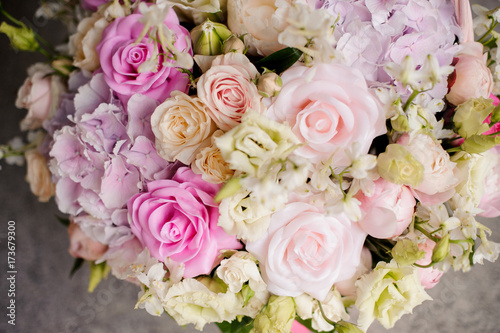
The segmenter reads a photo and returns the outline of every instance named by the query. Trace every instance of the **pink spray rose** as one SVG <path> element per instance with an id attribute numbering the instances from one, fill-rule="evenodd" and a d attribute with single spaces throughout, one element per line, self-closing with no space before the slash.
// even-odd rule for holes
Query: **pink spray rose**
<path id="1" fill-rule="evenodd" d="M 92 239 L 85 234 L 77 223 L 71 222 L 68 228 L 68 232 L 70 240 L 70 244 L 69 251 L 70 255 L 76 258 L 82 258 L 86 260 L 94 261 L 100 259 L 105 252 L 108 248 L 108 246 L 101 243 Z"/>
<path id="2" fill-rule="evenodd" d="M 307 203 L 299 202 L 294 202 L 272 215 L 270 225 L 265 235 L 255 242 L 246 243 L 247 250 L 259 261 L 263 278 L 267 285 L 270 292 L 277 295 L 295 297 L 305 292 L 319 300 L 324 300 L 334 283 L 348 279 L 355 273 L 360 261 L 361 253 L 366 235 L 357 225 L 352 223 L 345 215 L 331 216 L 325 215 L 316 207 Z"/>
<path id="3" fill-rule="evenodd" d="M 282 74 L 283 88 L 270 107 L 267 116 L 279 122 L 287 122 L 291 127 L 294 133 L 305 145 L 297 149 L 295 153 L 316 162 L 328 160 L 335 153 L 333 161 L 336 165 L 346 166 L 349 162 L 344 150 L 356 142 L 360 145 L 361 152 L 366 153 L 375 137 L 386 132 L 385 119 L 385 114 L 380 105 L 371 93 L 361 72 L 343 65 L 331 64 L 320 64 L 310 68 L 303 66 L 294 66 Z"/>
<path id="4" fill-rule="evenodd" d="M 136 44 L 136 40 L 140 36 L 144 26 L 139 20 L 142 16 L 141 14 L 133 14 L 125 17 L 118 18 L 104 30 L 101 41 L 97 48 L 106 83 L 117 93 L 125 97 L 138 93 L 148 96 L 161 102 L 170 96 L 171 92 L 176 90 L 187 92 L 189 81 L 187 74 L 182 73 L 174 67 L 163 65 L 164 59 L 162 52 L 169 52 L 165 50 L 159 50 L 158 65 L 155 71 L 139 72 L 139 66 L 152 57 L 155 49 L 155 44 L 149 40 L 147 35 Z M 189 32 L 180 25 L 175 12 L 171 9 L 165 19 L 165 25 L 176 35 L 175 48 L 191 54 L 191 47 L 189 43 Z"/>
<path id="5" fill-rule="evenodd" d="M 424 172 L 423 179 L 419 185 L 412 188 L 413 196 L 425 205 L 434 205 L 442 203 L 450 199 L 455 193 L 455 188 L 460 182 L 459 171 L 455 163 L 451 161 L 449 155 L 438 142 L 430 136 L 425 134 L 418 134 L 411 137 L 405 133 L 398 141 L 398 143 L 404 145 L 414 158 L 422 164 L 424 168 Z"/>
<path id="6" fill-rule="evenodd" d="M 430 289 L 437 285 L 440 279 L 443 274 L 443 272 L 439 270 L 432 267 L 424 268 L 418 267 L 418 275 L 422 284 L 425 289 Z M 421 243 L 418 245 L 419 249 L 425 251 L 425 258 L 418 261 L 417 260 L 417 264 L 425 266 L 429 264 L 432 260 L 433 249 L 434 249 L 436 243 L 428 238 L 425 243 Z"/>
<path id="7" fill-rule="evenodd" d="M 153 256 L 162 261 L 169 257 L 175 262 L 184 263 L 185 267 L 184 277 L 187 278 L 209 273 L 217 262 L 220 250 L 229 249 L 238 249 L 242 246 L 234 236 L 229 236 L 221 227 L 217 226 L 219 216 L 218 205 L 212 200 L 221 186 L 204 182 L 200 175 L 196 175 L 188 167 L 180 167 L 172 179 L 151 181 L 147 186 L 148 191 L 136 195 L 129 200 L 128 207 L 132 231 Z"/>
<path id="8" fill-rule="evenodd" d="M 456 77 L 455 81 L 446 97 L 449 102 L 454 105 L 458 105 L 466 101 L 471 98 L 476 98 L 481 97 L 488 98 L 492 92 L 493 86 L 493 78 L 491 72 L 486 64 L 487 60 L 487 54 L 483 54 L 483 44 L 475 42 L 462 43 L 463 49 L 458 55 L 458 61 L 455 67 Z"/>
<path id="9" fill-rule="evenodd" d="M 359 192 L 355 197 L 361 202 L 362 218 L 358 221 L 360 228 L 375 238 L 391 238 L 400 235 L 408 226 L 412 220 L 416 201 L 409 187 L 394 184 L 380 177 L 375 183 L 375 190 L 371 197 L 366 196 L 363 192 Z"/>

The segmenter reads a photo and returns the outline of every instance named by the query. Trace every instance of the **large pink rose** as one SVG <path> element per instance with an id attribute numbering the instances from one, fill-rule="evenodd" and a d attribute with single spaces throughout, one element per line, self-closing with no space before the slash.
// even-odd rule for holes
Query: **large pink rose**
<path id="1" fill-rule="evenodd" d="M 317 207 L 301 202 L 289 203 L 284 209 L 272 214 L 269 230 L 265 235 L 255 242 L 248 242 L 245 248 L 259 260 L 263 278 L 267 284 L 270 292 L 277 295 L 295 297 L 305 292 L 319 300 L 324 300 L 334 283 L 348 279 L 355 274 L 356 270 L 360 263 L 361 252 L 366 235 L 357 225 L 352 223 L 345 215 L 328 216 L 319 211 Z"/>
<path id="2" fill-rule="evenodd" d="M 187 92 L 189 81 L 187 74 L 181 73 L 176 67 L 163 66 L 164 56 L 159 56 L 157 70 L 139 73 L 139 66 L 152 57 L 155 46 L 146 36 L 136 44 L 137 38 L 141 35 L 144 25 L 138 21 L 142 14 L 133 14 L 125 17 L 118 18 L 104 30 L 101 41 L 97 47 L 101 65 L 105 78 L 106 83 L 117 93 L 126 97 L 138 93 L 151 97 L 161 102 L 170 96 L 171 92 L 176 90 Z M 174 11 L 170 10 L 164 22 L 167 26 L 176 36 L 175 48 L 192 53 L 189 42 L 189 32 L 181 26 Z M 160 49 L 160 54 L 165 51 Z"/>
<path id="3" fill-rule="evenodd" d="M 361 228 L 370 235 L 377 238 L 391 238 L 400 235 L 408 226 L 412 220 L 416 201 L 409 187 L 394 184 L 380 177 L 375 183 L 375 189 L 373 194 L 369 197 L 360 191 L 355 197 L 361 202 L 362 217 L 358 222 Z"/>
<path id="4" fill-rule="evenodd" d="M 343 65 L 333 64 L 320 64 L 310 68 L 303 66 L 292 67 L 282 74 L 283 88 L 272 104 L 268 111 L 268 116 L 280 122 L 286 122 L 291 126 L 294 133 L 305 145 L 294 152 L 315 162 L 328 160 L 335 153 L 333 161 L 337 165 L 347 166 L 349 162 L 343 149 L 350 148 L 354 142 L 358 142 L 362 152 L 367 152 L 374 138 L 386 132 L 385 121 L 385 114 L 380 105 L 368 89 L 367 84 L 361 72 Z"/>
<path id="5" fill-rule="evenodd" d="M 234 236 L 229 236 L 221 227 L 217 226 L 219 216 L 218 205 L 212 200 L 220 188 L 220 186 L 203 181 L 200 175 L 196 175 L 187 167 L 178 168 L 176 173 L 171 180 L 156 180 L 147 184 L 148 191 L 136 195 L 129 200 L 128 207 L 132 231 L 153 256 L 163 261 L 168 257 L 177 262 L 184 263 L 185 267 L 184 277 L 188 278 L 203 274 L 209 274 L 216 263 L 221 250 L 230 249 L 238 249 L 242 246 Z"/>

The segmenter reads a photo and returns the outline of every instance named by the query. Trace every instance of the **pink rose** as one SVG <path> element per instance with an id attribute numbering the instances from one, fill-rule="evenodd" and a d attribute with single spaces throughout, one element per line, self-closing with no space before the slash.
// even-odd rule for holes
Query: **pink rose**
<path id="1" fill-rule="evenodd" d="M 497 146 L 490 150 L 491 154 L 490 158 L 494 158 L 496 161 L 493 168 L 489 171 L 484 181 L 484 192 L 478 207 L 484 211 L 478 215 L 485 217 L 496 217 L 500 216 L 500 147 Z"/>
<path id="2" fill-rule="evenodd" d="M 361 252 L 366 235 L 357 225 L 352 223 L 345 215 L 328 216 L 319 211 L 317 207 L 303 202 L 289 203 L 285 208 L 271 215 L 270 226 L 265 235 L 255 242 L 247 242 L 246 249 L 259 261 L 263 279 L 267 283 L 269 292 L 281 296 L 297 296 L 303 293 L 307 293 L 317 299 L 324 300 L 334 283 L 348 279 L 355 273 L 360 261 Z"/>
<path id="3" fill-rule="evenodd" d="M 413 219 L 413 215 L 416 202 L 410 188 L 392 183 L 380 177 L 375 183 L 375 189 L 373 195 L 368 197 L 362 192 L 358 192 L 356 198 L 361 202 L 362 218 L 358 221 L 360 228 L 373 237 L 378 238 L 392 238 L 399 235 L 406 229 Z"/>
<path id="4" fill-rule="evenodd" d="M 351 147 L 354 142 L 358 142 L 362 153 L 366 153 L 375 137 L 386 132 L 385 119 L 385 114 L 380 105 L 370 92 L 361 72 L 343 65 L 331 64 L 320 64 L 310 68 L 303 66 L 294 66 L 282 74 L 283 88 L 268 110 L 268 116 L 279 122 L 286 122 L 291 126 L 294 133 L 305 145 L 297 149 L 295 153 L 316 162 L 328 160 L 335 153 L 333 161 L 338 166 L 346 166 L 349 162 L 344 150 Z"/>
<path id="5" fill-rule="evenodd" d="M 96 241 L 85 235 L 85 234 L 77 223 L 71 222 L 68 228 L 68 232 L 70 240 L 70 244 L 69 251 L 70 255 L 76 258 L 82 258 L 86 260 L 93 261 L 100 259 L 105 252 L 108 248 L 108 246 Z"/>
<path id="6" fill-rule="evenodd" d="M 424 168 L 424 172 L 423 179 L 419 185 L 412 188 L 413 195 L 424 205 L 434 205 L 442 203 L 450 199 L 455 193 L 455 188 L 460 182 L 459 171 L 455 163 L 451 161 L 449 155 L 438 142 L 435 141 L 431 136 L 424 134 L 418 134 L 411 137 L 405 133 L 398 141 L 398 143 L 404 145 L 414 158 L 422 164 Z"/>
<path id="7" fill-rule="evenodd" d="M 242 248 L 235 236 L 229 236 L 221 227 L 217 226 L 219 216 L 218 205 L 212 200 L 221 186 L 204 182 L 200 175 L 196 175 L 187 166 L 178 169 L 172 179 L 151 181 L 147 186 L 148 191 L 134 196 L 128 201 L 128 207 L 132 232 L 136 235 L 143 245 L 149 249 L 151 255 L 163 261 L 169 256 L 173 261 L 185 264 L 184 278 L 187 278 L 209 273 L 217 263 L 220 250 Z"/>
<path id="8" fill-rule="evenodd" d="M 249 109 L 260 112 L 263 107 L 261 104 L 261 99 L 256 86 L 252 81 L 258 75 L 258 71 L 245 55 L 231 52 L 227 54 L 219 56 L 213 60 L 211 68 L 201 76 L 197 84 L 198 96 L 208 107 L 209 116 L 211 117 L 220 129 L 226 131 L 236 126 L 241 122 L 241 118 L 245 112 Z"/>
<path id="9" fill-rule="evenodd" d="M 422 284 L 425 289 L 430 289 L 437 285 L 440 279 L 443 274 L 443 272 L 439 270 L 432 267 L 424 268 L 418 267 L 418 275 Z M 425 251 L 425 258 L 418 261 L 416 263 L 423 266 L 430 264 L 432 260 L 432 256 L 434 247 L 436 243 L 428 238 L 425 243 L 421 243 L 418 245 L 419 249 Z"/>
<path id="10" fill-rule="evenodd" d="M 106 83 L 117 93 L 126 98 L 138 92 L 161 102 L 170 96 L 171 92 L 176 90 L 188 92 L 189 77 L 174 67 L 162 65 L 165 57 L 160 54 L 165 51 L 161 49 L 156 71 L 139 72 L 139 66 L 152 57 L 156 46 L 146 36 L 136 44 L 136 40 L 140 36 L 144 26 L 139 20 L 142 16 L 141 14 L 134 14 L 124 17 L 118 18 L 104 30 L 101 41 L 97 48 Z M 178 19 L 174 11 L 170 10 L 164 22 L 167 26 L 177 37 L 174 46 L 178 49 L 192 54 L 191 47 L 188 43 L 189 33 L 186 29 L 179 25 Z"/>
<path id="11" fill-rule="evenodd" d="M 446 97 L 449 102 L 454 105 L 459 105 L 471 98 L 476 98 L 481 97 L 488 98 L 492 92 L 493 86 L 493 78 L 491 72 L 486 64 L 487 60 L 487 53 L 483 54 L 483 44 L 475 42 L 462 43 L 463 49 L 458 55 L 458 62 L 455 67 L 456 78 Z"/>
<path id="12" fill-rule="evenodd" d="M 60 77 L 54 75 L 50 75 L 53 71 L 49 65 L 38 63 L 28 68 L 28 77 L 18 91 L 17 98 L 15 103 L 17 108 L 24 108 L 28 110 L 28 113 L 21 123 L 21 130 L 32 130 L 41 127 L 43 122 L 53 116 L 57 108 L 60 94 L 64 92 L 64 86 Z"/>

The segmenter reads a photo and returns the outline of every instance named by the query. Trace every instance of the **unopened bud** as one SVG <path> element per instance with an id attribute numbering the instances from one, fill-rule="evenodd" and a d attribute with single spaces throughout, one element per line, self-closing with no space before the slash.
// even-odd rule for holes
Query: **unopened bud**
<path id="1" fill-rule="evenodd" d="M 244 42 L 239 38 L 233 35 L 232 37 L 231 37 L 223 43 L 223 53 L 228 53 L 232 52 L 237 53 L 244 53 L 246 47 L 245 46 Z"/>
<path id="2" fill-rule="evenodd" d="M 60 59 L 57 59 L 52 62 L 52 68 L 53 68 L 60 73 L 67 76 L 71 73 L 73 69 L 73 65 L 71 60 L 69 59 L 64 58 Z"/>
<path id="3" fill-rule="evenodd" d="M 450 249 L 450 235 L 446 234 L 442 239 L 437 242 L 433 250 L 432 261 L 433 263 L 437 263 L 442 261 L 449 255 Z"/>
<path id="4" fill-rule="evenodd" d="M 29 51 L 34 52 L 40 50 L 40 46 L 36 40 L 35 35 L 32 29 L 23 24 L 21 27 L 17 27 L 10 25 L 3 21 L 0 25 L 0 32 L 6 34 L 10 40 L 11 46 L 16 49 L 22 51 Z"/>
<path id="5" fill-rule="evenodd" d="M 391 118 L 391 124 L 393 129 L 400 132 L 407 132 L 410 130 L 409 121 L 407 117 L 403 114 L 397 114 L 395 117 Z"/>
<path id="6" fill-rule="evenodd" d="M 260 94 L 264 97 L 274 97 L 278 95 L 281 90 L 282 86 L 282 80 L 280 76 L 273 72 L 265 72 L 258 80 L 257 87 Z"/>
<path id="7" fill-rule="evenodd" d="M 191 37 L 194 46 L 193 50 L 195 54 L 208 55 L 218 55 L 222 53 L 222 46 L 224 42 L 232 36 L 232 32 L 224 25 L 220 23 L 212 22 L 208 18 L 205 22 L 191 30 Z"/>

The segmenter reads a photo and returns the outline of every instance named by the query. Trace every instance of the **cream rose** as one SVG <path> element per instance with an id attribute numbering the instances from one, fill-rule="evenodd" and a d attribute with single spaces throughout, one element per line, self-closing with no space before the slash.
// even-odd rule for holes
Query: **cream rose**
<path id="1" fill-rule="evenodd" d="M 27 170 L 26 181 L 30 184 L 30 188 L 33 194 L 35 194 L 40 202 L 48 202 L 51 197 L 55 194 L 55 184 L 51 180 L 51 174 L 48 168 L 47 162 L 44 156 L 39 152 L 35 149 L 25 151 L 25 157 L 27 165 Z"/>
<path id="2" fill-rule="evenodd" d="M 276 295 L 294 297 L 306 293 L 321 301 L 325 300 L 334 283 L 348 279 L 355 273 L 360 261 L 361 252 L 366 235 L 342 213 L 336 216 L 327 216 L 315 206 L 301 202 L 295 202 L 287 205 L 272 215 L 269 229 L 264 236 L 253 242 L 247 242 L 246 249 L 259 261 L 263 279 L 267 283 L 269 291 Z"/>
<path id="3" fill-rule="evenodd" d="M 194 324 L 196 329 L 202 330 L 205 324 L 213 322 L 231 321 L 235 319 L 236 315 L 235 310 L 239 308 L 239 303 L 234 293 L 219 293 L 212 291 L 202 283 L 194 279 L 185 279 L 174 285 L 169 289 L 163 302 L 163 305 L 168 314 L 174 318 L 180 326 Z"/>
<path id="4" fill-rule="evenodd" d="M 424 169 L 423 180 L 416 186 L 412 186 L 412 191 L 415 197 L 425 205 L 434 205 L 442 203 L 450 199 L 455 193 L 455 188 L 460 182 L 459 171 L 455 163 L 451 161 L 449 155 L 438 142 L 428 135 L 424 134 L 418 134 L 413 136 L 405 135 L 398 140 L 399 144 L 405 145 L 407 150 L 411 153 L 413 157 L 423 165 Z"/>
<path id="5" fill-rule="evenodd" d="M 65 87 L 60 77 L 56 75 L 50 75 L 53 71 L 49 65 L 41 63 L 37 63 L 28 68 L 28 77 L 18 91 L 17 98 L 15 104 L 17 108 L 24 108 L 28 110 L 28 115 L 20 122 L 21 130 L 33 130 L 41 127 L 43 122 L 53 116 L 58 106 L 60 95 L 64 92 Z"/>
<path id="6" fill-rule="evenodd" d="M 159 155 L 168 161 L 173 161 L 177 160 L 187 165 L 191 164 L 195 158 L 197 151 L 202 148 L 210 144 L 212 133 L 216 130 L 216 126 L 208 115 L 208 108 L 199 98 L 189 96 L 179 91 L 173 91 L 171 97 L 157 107 L 151 117 L 151 121 L 152 129 L 156 139 L 156 147 Z"/>
<path id="7" fill-rule="evenodd" d="M 287 0 L 228 0 L 228 26 L 233 33 L 237 35 L 243 35 L 245 40 L 245 44 L 249 46 L 249 53 L 255 55 L 257 54 L 266 56 L 285 47 L 278 42 L 278 37 L 288 24 L 286 21 L 288 6 L 291 2 Z"/>
<path id="8" fill-rule="evenodd" d="M 197 85 L 198 97 L 208 106 L 209 114 L 220 129 L 226 131 L 238 125 L 244 113 L 250 109 L 260 113 L 264 108 L 256 86 L 252 81 L 259 74 L 256 68 L 248 59 L 245 55 L 237 53 L 230 53 L 216 57 L 212 62 L 212 67 L 200 77 Z"/>
<path id="9" fill-rule="evenodd" d="M 385 112 L 378 101 L 371 93 L 361 72 L 346 66 L 335 64 L 320 64 L 312 67 L 300 66 L 293 66 L 282 74 L 283 86 L 280 93 L 273 101 L 267 112 L 268 117 L 282 123 L 288 123 L 294 133 L 304 145 L 297 149 L 294 153 L 315 163 L 328 160 L 335 154 L 332 160 L 335 166 L 347 166 L 350 162 L 344 149 L 351 149 L 352 145 L 357 142 L 360 154 L 367 153 L 375 137 L 386 133 L 385 118 Z"/>
<path id="10" fill-rule="evenodd" d="M 108 25 L 109 23 L 104 16 L 96 12 L 89 17 L 82 19 L 77 27 L 77 32 L 70 36 L 70 51 L 74 56 L 74 60 L 73 65 L 79 68 L 92 72 L 96 70 L 100 67 L 100 63 L 96 48 L 100 41 L 104 30 Z"/>
<path id="11" fill-rule="evenodd" d="M 191 166 L 192 170 L 196 173 L 202 175 L 202 179 L 208 182 L 217 184 L 224 182 L 233 176 L 234 170 L 230 169 L 229 165 L 222 157 L 220 150 L 216 145 L 214 139 L 224 134 L 222 130 L 218 130 L 213 133 L 210 146 L 202 148 L 196 155 L 195 159 Z"/>

